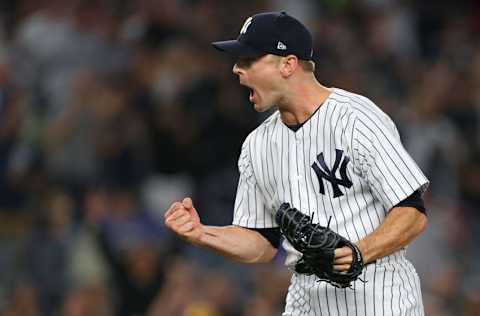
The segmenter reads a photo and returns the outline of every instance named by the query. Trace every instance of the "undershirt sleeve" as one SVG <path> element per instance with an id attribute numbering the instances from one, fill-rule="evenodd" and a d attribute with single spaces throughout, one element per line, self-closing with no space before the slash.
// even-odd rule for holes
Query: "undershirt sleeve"
<path id="1" fill-rule="evenodd" d="M 415 208 L 420 212 L 425 214 L 426 216 L 426 210 L 422 196 L 420 190 L 416 190 L 415 192 L 405 199 L 394 206 L 395 207 L 411 207 Z"/>
<path id="2" fill-rule="evenodd" d="M 256 231 L 266 238 L 274 248 L 278 249 L 280 245 L 281 237 L 280 229 L 278 227 L 276 228 L 271 228 L 251 229 L 255 231 Z"/>

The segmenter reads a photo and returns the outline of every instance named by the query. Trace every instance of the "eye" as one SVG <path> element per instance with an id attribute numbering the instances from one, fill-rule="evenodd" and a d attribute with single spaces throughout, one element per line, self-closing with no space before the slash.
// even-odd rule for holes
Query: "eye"
<path id="1" fill-rule="evenodd" d="M 254 63 L 255 59 L 250 57 L 241 57 L 243 58 L 239 58 L 237 62 L 237 65 L 244 68 L 248 68 Z"/>
<path id="2" fill-rule="evenodd" d="M 237 61 L 237 65 L 241 67 L 248 68 L 252 66 L 253 64 L 254 63 L 259 60 L 262 56 L 258 56 L 256 57 L 240 57 Z"/>

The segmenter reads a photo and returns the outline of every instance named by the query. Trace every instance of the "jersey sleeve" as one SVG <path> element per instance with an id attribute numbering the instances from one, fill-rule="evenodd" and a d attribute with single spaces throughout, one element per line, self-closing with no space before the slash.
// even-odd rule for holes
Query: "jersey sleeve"
<path id="1" fill-rule="evenodd" d="M 255 178 L 255 174 L 253 165 L 250 144 L 250 137 L 243 143 L 241 154 L 239 158 L 238 165 L 240 176 L 236 195 L 233 220 L 233 225 L 236 225 L 248 228 L 273 228 L 278 226 L 274 220 L 274 216 L 266 207 L 266 202 L 257 182 Z"/>
<path id="2" fill-rule="evenodd" d="M 400 137 L 394 123 L 389 119 L 382 120 L 368 115 L 363 114 L 356 117 L 353 123 L 351 145 L 352 143 L 354 168 L 361 173 L 361 176 L 365 179 L 373 193 L 382 203 L 385 207 L 388 210 L 418 190 L 422 193 L 428 188 L 429 181 L 405 149 L 400 140 Z"/>

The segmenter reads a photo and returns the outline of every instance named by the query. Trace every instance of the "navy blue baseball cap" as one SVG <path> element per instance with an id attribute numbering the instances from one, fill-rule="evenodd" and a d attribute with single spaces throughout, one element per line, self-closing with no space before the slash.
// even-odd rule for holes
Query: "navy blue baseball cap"
<path id="1" fill-rule="evenodd" d="M 312 37 L 308 29 L 298 20 L 284 12 L 267 12 L 254 15 L 246 19 L 236 40 L 220 41 L 211 43 L 214 47 L 231 55 L 237 57 L 255 57 L 270 53 L 274 55 L 285 56 L 292 54 L 303 60 L 311 60 L 313 56 Z"/>

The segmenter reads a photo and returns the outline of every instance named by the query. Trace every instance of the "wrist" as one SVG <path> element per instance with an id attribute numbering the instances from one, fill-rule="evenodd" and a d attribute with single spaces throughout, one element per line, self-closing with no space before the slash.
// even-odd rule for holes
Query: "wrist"
<path id="1" fill-rule="evenodd" d="M 363 262 L 365 264 L 367 264 L 371 262 L 372 260 L 371 256 L 369 252 L 368 245 L 364 240 L 359 240 L 356 244 L 358 247 L 362 256 Z"/>
<path id="2" fill-rule="evenodd" d="M 202 247 L 208 244 L 208 234 L 206 233 L 207 229 L 206 228 L 208 227 L 200 224 L 193 232 L 194 233 L 190 236 L 189 240 L 193 245 Z"/>

